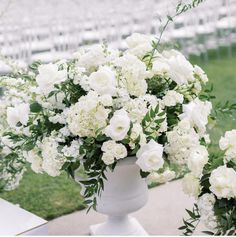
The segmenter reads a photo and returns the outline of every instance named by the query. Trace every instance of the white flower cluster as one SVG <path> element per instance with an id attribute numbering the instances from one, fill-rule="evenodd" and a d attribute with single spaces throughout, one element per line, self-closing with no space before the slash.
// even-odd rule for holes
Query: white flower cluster
<path id="1" fill-rule="evenodd" d="M 214 213 L 214 205 L 216 200 L 214 195 L 209 193 L 205 193 L 205 194 L 201 196 L 198 200 L 198 203 L 197 203 L 200 215 L 201 215 L 201 219 L 207 228 L 211 229 L 210 230 L 214 231 L 217 226 L 217 222 L 216 217 Z"/>
<path id="2" fill-rule="evenodd" d="M 191 153 L 194 150 L 200 145 L 199 140 L 199 136 L 195 131 L 190 124 L 189 120 L 186 119 L 179 122 L 179 124 L 171 131 L 167 132 L 167 138 L 168 142 L 165 147 L 165 152 L 169 155 L 169 159 L 173 162 L 177 164 L 182 165 L 187 163 Z"/>
<path id="3" fill-rule="evenodd" d="M 225 151 L 225 161 L 227 162 L 232 160 L 236 165 L 236 130 L 230 130 L 232 131 L 228 131 L 224 134 L 226 135 L 222 137 L 221 138 L 219 142 L 220 149 L 223 151 Z"/>
<path id="4" fill-rule="evenodd" d="M 60 175 L 62 169 L 76 161 L 85 167 L 98 167 L 97 164 L 110 165 L 130 155 L 137 157 L 137 164 L 143 172 L 149 172 L 148 180 L 163 183 L 172 179 L 177 175 L 170 169 L 170 163 L 189 168 L 196 179 L 200 178 L 203 167 L 208 162 L 208 154 L 205 148 L 200 143 L 200 139 L 206 136 L 206 127 L 211 107 L 210 102 L 202 101 L 196 96 L 201 89 L 201 83 L 207 83 L 207 77 L 200 67 L 194 66 L 179 52 L 175 50 L 166 50 L 162 52 L 154 52 L 153 58 L 150 58 L 153 42 L 153 37 L 140 34 L 134 34 L 127 38 L 128 49 L 124 52 L 112 49 L 105 45 L 94 46 L 80 50 L 70 59 L 38 66 L 37 70 L 30 74 L 32 85 L 28 85 L 26 89 L 30 95 L 16 102 L 7 105 L 4 109 L 5 117 L 12 134 L 24 134 L 22 145 L 26 139 L 33 148 L 24 152 L 25 159 L 31 164 L 31 168 L 37 173 L 45 172 L 52 176 Z M 24 97 L 22 93 L 18 91 L 10 93 Z M 85 164 L 88 159 L 90 163 L 86 166 Z M 20 83 L 24 88 L 24 83 Z"/>

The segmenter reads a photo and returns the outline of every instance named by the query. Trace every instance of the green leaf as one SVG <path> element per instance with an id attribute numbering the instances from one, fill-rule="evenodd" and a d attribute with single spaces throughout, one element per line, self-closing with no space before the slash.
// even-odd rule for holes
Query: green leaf
<path id="1" fill-rule="evenodd" d="M 42 106 L 37 102 L 35 102 L 31 104 L 30 107 L 30 111 L 34 113 L 38 113 L 38 112 L 42 111 Z"/>

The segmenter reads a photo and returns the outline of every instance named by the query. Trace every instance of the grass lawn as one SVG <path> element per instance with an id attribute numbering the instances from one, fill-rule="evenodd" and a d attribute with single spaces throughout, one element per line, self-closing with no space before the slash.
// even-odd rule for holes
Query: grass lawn
<path id="1" fill-rule="evenodd" d="M 82 202 L 84 201 L 80 195 L 80 186 L 74 182 L 65 175 L 55 178 L 50 177 L 47 175 L 37 175 L 28 170 L 20 185 L 17 189 L 11 192 L 5 192 L 0 195 L 3 198 L 13 203 L 18 204 L 23 208 L 40 216 L 48 220 L 62 215 L 68 213 L 84 208 Z M 234 54 L 232 58 L 228 60 L 227 56 L 223 56 L 219 61 L 214 56 L 210 56 L 210 60 L 206 63 L 199 61 L 199 58 L 190 58 L 191 62 L 200 65 L 206 72 L 210 80 L 214 85 L 214 93 L 217 97 L 216 102 L 229 100 L 236 103 L 236 50 L 234 50 Z M 236 130 L 236 121 L 229 118 L 225 118 L 220 121 L 218 126 L 213 129 L 212 134 L 215 140 L 216 139 L 223 134 L 225 130 L 235 128 Z"/>

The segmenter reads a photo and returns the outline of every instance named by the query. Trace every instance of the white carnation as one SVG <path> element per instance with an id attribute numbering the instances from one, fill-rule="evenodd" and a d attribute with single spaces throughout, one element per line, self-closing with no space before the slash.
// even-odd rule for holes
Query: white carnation
<path id="1" fill-rule="evenodd" d="M 221 166 L 213 170 L 209 179 L 210 185 L 210 189 L 219 199 L 224 198 L 230 199 L 231 198 L 235 198 L 236 196 L 236 173 L 233 168 L 228 168 L 225 166 Z"/>
<path id="2" fill-rule="evenodd" d="M 152 140 L 148 143 L 144 145 L 138 150 L 136 155 L 138 159 L 136 162 L 136 164 L 140 167 L 142 171 L 148 172 L 152 171 L 156 171 L 163 167 L 164 163 L 163 154 L 163 146 L 160 144 L 159 144 L 153 140 Z"/>

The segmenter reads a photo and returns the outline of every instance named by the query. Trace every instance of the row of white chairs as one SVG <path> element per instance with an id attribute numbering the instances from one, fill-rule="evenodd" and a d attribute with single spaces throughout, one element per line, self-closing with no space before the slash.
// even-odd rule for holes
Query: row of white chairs
<path id="1" fill-rule="evenodd" d="M 14 61 L 16 61 L 23 67 L 36 60 L 41 60 L 45 62 L 49 62 L 61 58 L 65 58 L 80 46 L 100 43 L 105 40 L 114 47 L 122 49 L 126 47 L 123 39 L 134 32 L 157 35 L 160 33 L 160 28 L 164 23 L 166 19 L 166 15 L 173 15 L 177 4 L 178 0 L 94 0 L 39 0 L 35 1 L 29 0 L 1 0 L 0 5 L 0 9 L 5 9 L 5 12 L 0 13 L 0 54 Z M 206 0 L 196 8 L 177 17 L 174 22 L 170 24 L 163 36 L 163 40 L 167 42 L 177 42 L 186 56 L 190 54 L 204 54 L 207 60 L 207 51 L 210 49 L 217 49 L 227 46 L 231 55 L 231 47 L 236 41 L 236 0 Z M 4 71 L 3 68 L 0 63 L 0 71 Z"/>

